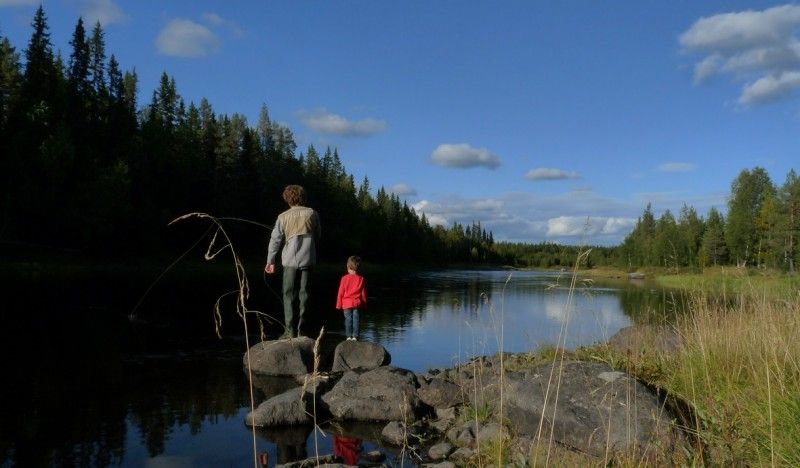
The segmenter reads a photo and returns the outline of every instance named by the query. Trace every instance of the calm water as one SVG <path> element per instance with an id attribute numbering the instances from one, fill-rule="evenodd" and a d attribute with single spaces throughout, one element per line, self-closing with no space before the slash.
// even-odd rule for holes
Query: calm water
<path id="1" fill-rule="evenodd" d="M 230 301 L 223 301 L 222 340 L 215 337 L 212 307 L 217 298 L 237 286 L 230 273 L 196 275 L 189 271 L 167 275 L 144 298 L 131 321 L 129 315 L 159 272 L 106 272 L 2 278 L 3 309 L 0 315 L 0 336 L 4 378 L 0 391 L 0 466 L 146 466 L 151 467 L 252 466 L 252 435 L 242 422 L 249 408 L 248 386 L 240 363 L 245 344 L 240 320 L 232 310 Z M 516 353 L 558 343 L 561 335 L 568 348 L 603 340 L 633 322 L 660 321 L 675 311 L 673 296 L 644 284 L 621 283 L 610 287 L 580 283 L 570 296 L 569 279 L 554 272 L 460 271 L 367 274 L 370 308 L 361 318 L 362 337 L 382 344 L 391 353 L 393 365 L 417 371 L 452 365 L 478 355 L 492 354 L 501 348 Z M 322 455 L 332 452 L 333 433 L 361 438 L 365 450 L 380 449 L 395 461 L 391 448 L 380 447 L 380 425 L 353 425 L 342 427 L 325 427 L 323 433 L 313 433 L 310 427 L 276 429 L 257 433 L 257 450 L 268 454 L 269 465 L 313 455 L 316 447 Z M 331 350 L 341 339 L 342 320 L 333 307 L 339 275 L 317 275 L 314 291 L 319 324 L 326 326 L 326 349 Z M 250 307 L 269 313 L 280 311 L 275 292 L 280 289 L 276 279 L 253 278 Z M 260 399 L 275 391 L 275 382 L 256 391 Z M 279 328 L 267 325 L 267 335 L 277 336 Z"/>

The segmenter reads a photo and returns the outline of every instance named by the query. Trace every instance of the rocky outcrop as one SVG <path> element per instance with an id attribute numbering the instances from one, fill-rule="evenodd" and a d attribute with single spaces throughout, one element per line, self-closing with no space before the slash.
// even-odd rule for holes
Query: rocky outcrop
<path id="1" fill-rule="evenodd" d="M 586 453 L 601 457 L 610 452 L 635 452 L 643 454 L 656 447 L 663 448 L 675 446 L 676 438 L 670 416 L 654 393 L 628 374 L 617 371 L 602 363 L 572 361 L 572 362 L 542 364 L 527 372 L 510 372 L 506 374 L 505 403 L 508 417 L 516 433 L 535 437 L 543 434 L 548 438 L 551 430 L 555 441 Z"/>
<path id="2" fill-rule="evenodd" d="M 334 355 L 334 359 L 331 372 L 344 372 L 352 370 L 371 370 L 383 366 L 389 365 L 391 361 L 391 357 L 384 347 L 375 343 L 364 341 L 343 341 L 335 347 Z"/>
<path id="3" fill-rule="evenodd" d="M 346 420 L 377 421 L 409 421 L 414 420 L 425 412 L 425 407 L 417 394 L 418 381 L 413 371 L 387 366 L 361 373 L 353 371 L 346 372 L 331 391 L 322 396 L 322 400 L 334 418 Z"/>
<path id="4" fill-rule="evenodd" d="M 254 373 L 269 376 L 294 376 L 306 374 L 313 370 L 313 364 L 314 360 L 313 353 L 314 340 L 307 337 L 297 337 L 297 338 L 267 341 L 252 346 L 249 350 L 249 356 L 250 364 Z M 248 365 L 248 354 L 244 355 L 243 362 L 246 370 Z"/>
<path id="5" fill-rule="evenodd" d="M 313 405 L 313 395 L 307 392 L 302 387 L 298 387 L 283 393 L 269 399 L 260 404 L 256 409 L 247 415 L 245 421 L 246 425 L 259 427 L 288 425 L 309 424 L 314 422 L 311 416 L 314 410 Z"/>
<path id="6" fill-rule="evenodd" d="M 390 360 L 382 346 L 371 343 L 347 341 L 340 343 L 335 350 L 334 372 L 309 375 L 313 340 L 301 338 L 257 345 L 251 349 L 255 372 L 289 374 L 307 383 L 306 390 L 298 387 L 268 399 L 247 417 L 247 424 L 262 427 L 310 424 L 312 411 L 317 410 L 317 416 L 347 424 L 359 422 L 388 422 L 380 433 L 389 446 L 408 446 L 423 457 L 419 461 L 455 461 L 458 465 L 472 463 L 475 449 L 503 439 L 515 457 L 527 457 L 534 441 L 553 441 L 560 451 L 593 460 L 602 460 L 616 453 L 630 454 L 641 460 L 669 460 L 684 440 L 662 398 L 631 376 L 601 363 L 574 361 L 542 363 L 531 355 L 504 355 L 502 367 L 500 358 L 478 358 L 452 369 L 439 369 L 417 376 L 411 371 L 381 364 Z M 632 337 L 645 336 L 654 331 L 663 338 L 658 346 L 673 350 L 681 343 L 670 337 L 669 330 L 650 330 L 645 333 L 641 329 L 620 332 L 614 346 L 642 346 Z M 281 387 L 277 385 L 260 385 L 265 395 Z"/>

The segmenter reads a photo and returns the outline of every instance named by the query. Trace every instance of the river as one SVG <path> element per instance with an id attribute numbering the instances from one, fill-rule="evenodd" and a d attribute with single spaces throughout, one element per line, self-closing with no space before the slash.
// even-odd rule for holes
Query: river
<path id="1" fill-rule="evenodd" d="M 241 360 L 245 347 L 240 318 L 234 313 L 231 295 L 222 300 L 221 339 L 216 336 L 213 308 L 217 298 L 237 287 L 232 272 L 200 273 L 188 269 L 166 275 L 150 287 L 158 271 L 129 269 L 12 275 L 2 278 L 3 310 L 0 314 L 0 334 L 4 379 L 0 391 L 0 466 L 91 466 L 158 467 L 253 466 L 252 435 L 242 422 L 249 409 L 248 387 Z M 631 323 L 666 321 L 676 307 L 671 295 L 646 283 L 621 282 L 603 285 L 579 280 L 573 289 L 568 273 L 547 271 L 448 270 L 373 274 L 366 270 L 369 309 L 361 315 L 361 338 L 382 344 L 392 356 L 392 365 L 416 371 L 448 366 L 497 351 L 524 352 L 561 343 L 569 349 L 604 340 Z M 302 427 L 258 431 L 257 450 L 269 460 L 269 465 L 333 450 L 330 431 Z M 319 325 L 325 325 L 325 347 L 329 350 L 342 339 L 342 318 L 333 308 L 339 273 L 316 276 L 313 297 Z M 251 278 L 250 308 L 280 317 L 277 295 L 279 278 Z M 379 441 L 380 425 L 358 425 L 338 429 L 363 441 L 364 451 L 381 450 L 391 463 L 397 463 L 397 453 Z M 279 328 L 266 322 L 267 337 L 278 336 Z M 254 321 L 250 323 L 251 332 L 259 330 Z"/>

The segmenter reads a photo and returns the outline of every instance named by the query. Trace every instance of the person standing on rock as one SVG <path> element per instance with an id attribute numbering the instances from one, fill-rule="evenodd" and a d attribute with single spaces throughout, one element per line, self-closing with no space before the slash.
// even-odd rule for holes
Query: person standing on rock
<path id="1" fill-rule="evenodd" d="M 342 276 L 339 287 L 336 304 L 336 309 L 343 310 L 345 326 L 345 332 L 348 341 L 356 341 L 359 333 L 359 309 L 366 308 L 367 298 L 365 288 L 365 280 L 358 272 L 361 260 L 358 256 L 350 256 L 347 261 L 347 269 L 348 273 Z"/>
<path id="2" fill-rule="evenodd" d="M 279 249 L 281 253 L 281 262 L 283 269 L 283 298 L 285 331 L 281 338 L 291 338 L 303 333 L 303 326 L 306 319 L 312 268 L 317 262 L 317 248 L 321 235 L 321 228 L 319 218 L 315 210 L 306 206 L 306 192 L 301 185 L 287 185 L 282 195 L 285 202 L 289 205 L 289 209 L 279 214 L 269 240 L 267 260 L 264 271 L 268 274 L 274 274 L 276 259 Z M 297 303 L 297 313 L 295 313 L 295 303 Z"/>

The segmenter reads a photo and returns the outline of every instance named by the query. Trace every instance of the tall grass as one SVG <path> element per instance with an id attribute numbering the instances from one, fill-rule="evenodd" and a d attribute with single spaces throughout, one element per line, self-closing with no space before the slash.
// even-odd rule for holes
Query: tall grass
<path id="1" fill-rule="evenodd" d="M 800 339 L 800 301 L 771 301 L 766 294 L 740 294 L 735 300 L 715 299 L 705 295 L 696 296 L 692 302 L 691 313 L 678 321 L 677 327 L 684 340 L 684 347 L 668 362 L 660 384 L 692 405 L 698 418 L 695 428 L 704 447 L 703 452 L 694 454 L 710 464 L 779 465 L 800 466 Z"/>
<path id="2" fill-rule="evenodd" d="M 763 296 L 771 299 L 796 301 L 800 300 L 800 276 L 760 270 L 748 270 L 741 268 L 727 267 L 708 268 L 701 274 L 664 275 L 656 277 L 658 284 L 664 287 L 691 291 L 712 293 L 725 296 L 734 297 L 742 295 L 747 296 Z"/>

